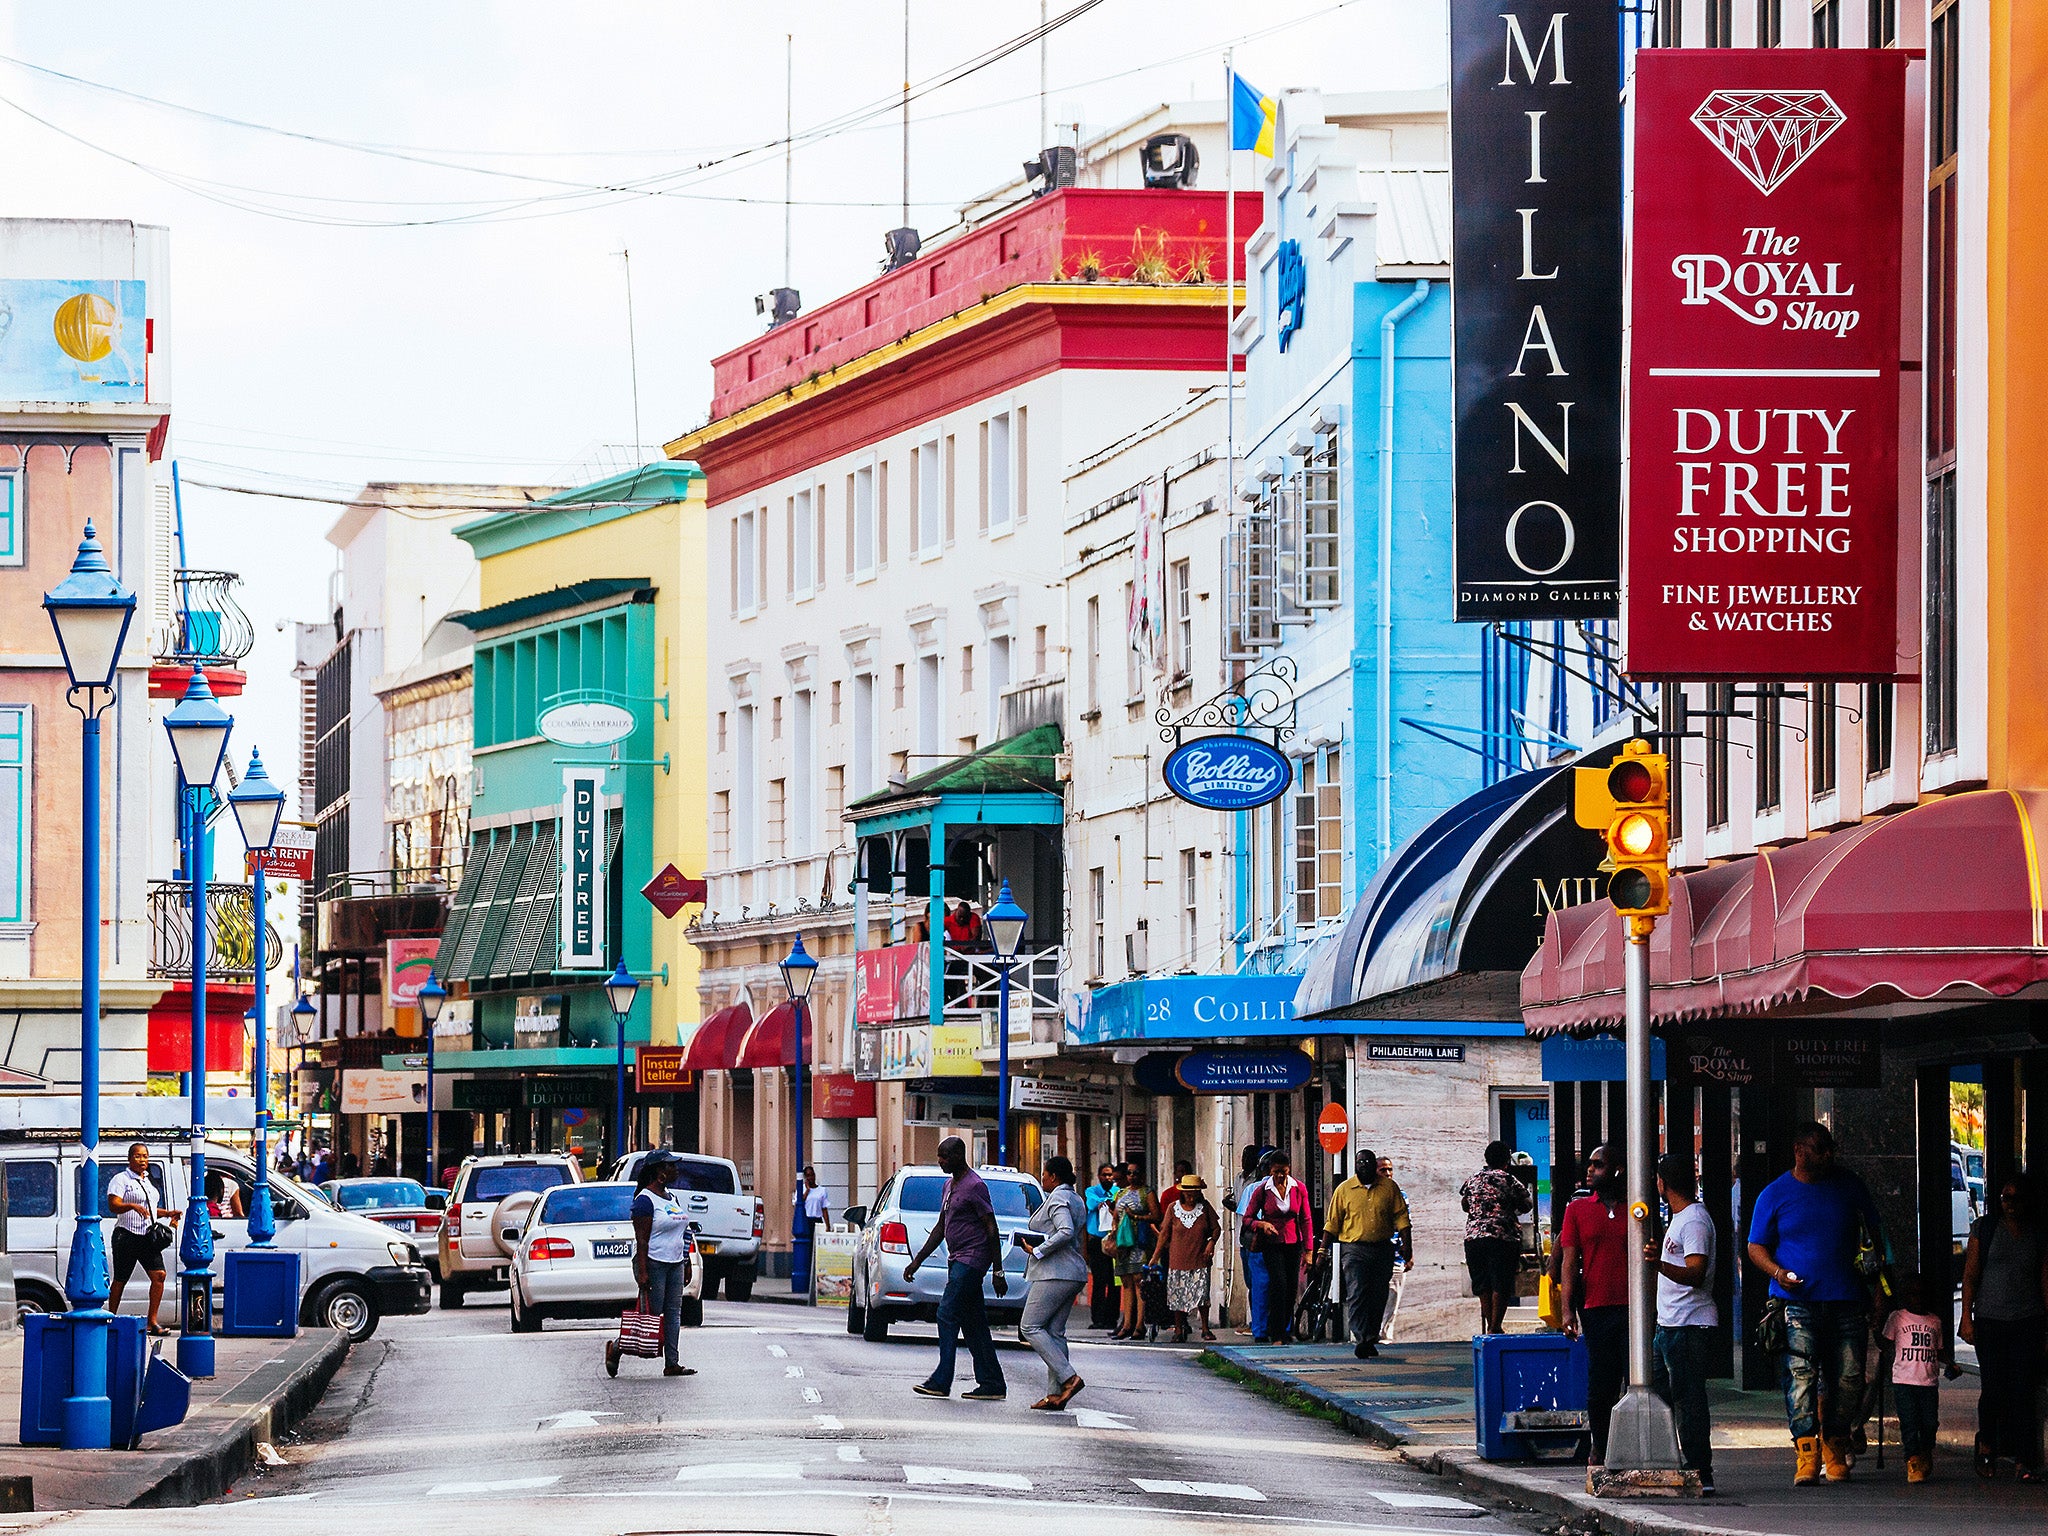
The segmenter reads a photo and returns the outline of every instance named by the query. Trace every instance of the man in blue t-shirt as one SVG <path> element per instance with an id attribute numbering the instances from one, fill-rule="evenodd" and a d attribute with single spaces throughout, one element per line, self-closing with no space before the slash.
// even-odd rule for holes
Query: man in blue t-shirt
<path id="1" fill-rule="evenodd" d="M 1828 1482 L 1848 1480 L 1848 1435 L 1861 1416 L 1870 1294 L 1855 1265 L 1865 1237 L 1878 1243 L 1881 1219 L 1862 1179 L 1834 1165 L 1834 1138 L 1824 1125 L 1808 1122 L 1794 1131 L 1794 1169 L 1772 1181 L 1758 1196 L 1748 1234 L 1748 1257 L 1769 1277 L 1771 1296 L 1784 1299 L 1788 1350 L 1780 1366 L 1789 1422 L 1796 1449 L 1795 1486 L 1819 1482 L 1823 1464 Z"/>

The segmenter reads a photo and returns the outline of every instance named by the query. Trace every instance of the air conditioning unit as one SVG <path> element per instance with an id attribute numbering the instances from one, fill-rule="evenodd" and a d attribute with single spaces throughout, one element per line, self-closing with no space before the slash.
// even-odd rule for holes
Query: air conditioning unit
<path id="1" fill-rule="evenodd" d="M 1149 971 L 1149 920 L 1139 919 L 1133 931 L 1125 936 L 1126 968 L 1131 975 L 1143 975 Z"/>

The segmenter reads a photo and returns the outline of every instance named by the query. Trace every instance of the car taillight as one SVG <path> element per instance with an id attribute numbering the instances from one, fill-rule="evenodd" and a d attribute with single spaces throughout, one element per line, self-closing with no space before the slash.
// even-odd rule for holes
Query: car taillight
<path id="1" fill-rule="evenodd" d="M 884 1222 L 879 1229 L 879 1241 L 882 1251 L 891 1253 L 906 1254 L 910 1252 L 909 1237 L 907 1226 L 900 1222 Z"/>
<path id="2" fill-rule="evenodd" d="M 462 1233 L 462 1216 L 461 1207 L 457 1205 L 450 1208 L 446 1223 L 448 1234 L 453 1238 L 459 1238 Z"/>
<path id="3" fill-rule="evenodd" d="M 765 1208 L 762 1200 L 757 1197 L 754 1201 L 754 1207 L 752 1227 L 752 1235 L 757 1239 L 763 1236 L 765 1229 Z"/>
<path id="4" fill-rule="evenodd" d="M 422 1213 L 414 1218 L 415 1231 L 437 1231 L 443 1220 L 442 1213 Z"/>
<path id="5" fill-rule="evenodd" d="M 566 1259 L 574 1256 L 575 1249 L 571 1241 L 550 1237 L 539 1237 L 530 1242 L 527 1257 L 534 1260 Z"/>

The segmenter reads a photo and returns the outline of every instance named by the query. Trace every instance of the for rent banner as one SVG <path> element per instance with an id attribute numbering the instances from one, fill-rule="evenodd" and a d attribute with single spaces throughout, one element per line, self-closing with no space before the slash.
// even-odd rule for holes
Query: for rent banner
<path id="1" fill-rule="evenodd" d="M 1623 615 L 1626 669 L 1634 676 L 1749 679 L 1889 677 L 1895 675 L 1905 55 L 1897 50 L 1646 50 L 1636 55 L 1629 384 L 1629 467 Z"/>
<path id="2" fill-rule="evenodd" d="M 1617 613 L 1620 568 L 1623 256 L 1620 28 L 1614 0 L 1450 0 L 1454 378 L 1454 583 L 1456 620 L 1607 619 Z"/>

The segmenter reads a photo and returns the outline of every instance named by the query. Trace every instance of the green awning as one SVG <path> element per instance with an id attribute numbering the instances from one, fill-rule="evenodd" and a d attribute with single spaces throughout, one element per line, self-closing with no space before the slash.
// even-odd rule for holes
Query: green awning
<path id="1" fill-rule="evenodd" d="M 441 981 L 491 982 L 553 975 L 559 948 L 557 909 L 560 877 L 557 843 L 557 818 L 471 834 L 464 877 L 449 910 L 434 968 Z M 613 811 L 607 815 L 606 866 L 616 856 L 622 836 L 622 817 Z"/>
<path id="2" fill-rule="evenodd" d="M 452 620 L 475 633 L 522 623 L 531 619 L 625 594 L 653 590 L 654 583 L 645 577 L 611 577 L 591 579 L 517 598 L 472 612 L 451 615 Z"/>
<path id="3" fill-rule="evenodd" d="M 1055 765 L 1064 745 L 1060 725 L 1047 723 L 910 777 L 903 785 L 865 796 L 849 807 L 849 813 L 875 814 L 900 801 L 950 794 L 1003 793 L 1061 793 Z"/>

